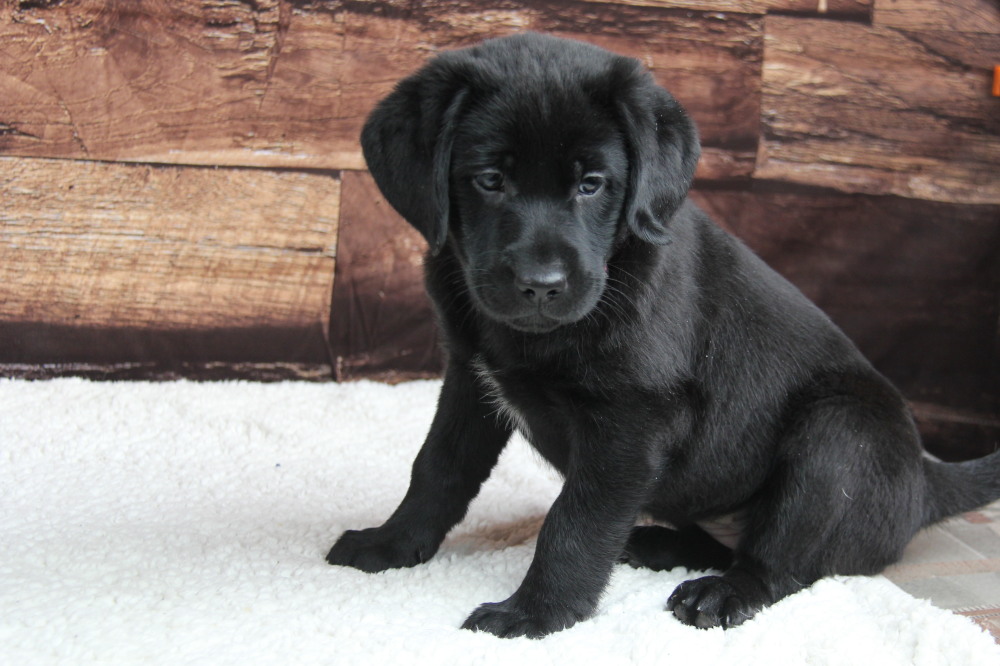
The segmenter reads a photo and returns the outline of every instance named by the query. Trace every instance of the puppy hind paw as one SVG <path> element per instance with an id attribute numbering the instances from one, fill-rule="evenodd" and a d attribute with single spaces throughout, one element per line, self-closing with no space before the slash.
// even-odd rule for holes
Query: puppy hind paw
<path id="1" fill-rule="evenodd" d="M 671 569 L 678 565 L 677 559 L 671 553 L 671 531 L 666 528 L 657 526 L 636 526 L 631 532 L 625 547 L 618 560 L 621 563 L 625 563 L 634 568 L 647 568 L 658 571 Z"/>
<path id="2" fill-rule="evenodd" d="M 674 529 L 656 525 L 650 526 L 637 526 L 633 528 L 619 560 L 635 568 L 648 568 L 656 571 L 667 570 L 680 566 L 698 570 L 711 569 L 725 570 L 731 566 L 733 557 L 732 551 L 715 540 L 696 526 Z"/>
<path id="3" fill-rule="evenodd" d="M 726 629 L 740 625 L 752 617 L 766 605 L 766 600 L 740 590 L 723 576 L 708 576 L 682 583 L 669 597 L 666 606 L 683 623 L 703 629 L 718 627 Z"/>

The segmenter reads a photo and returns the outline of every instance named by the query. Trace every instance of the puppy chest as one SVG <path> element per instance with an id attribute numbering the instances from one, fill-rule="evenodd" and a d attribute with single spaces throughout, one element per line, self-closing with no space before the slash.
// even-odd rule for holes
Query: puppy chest
<path id="1" fill-rule="evenodd" d="M 477 357 L 474 366 L 480 383 L 488 400 L 493 404 L 497 418 L 504 419 L 515 429 L 547 460 L 560 471 L 564 472 L 574 451 L 574 433 L 580 432 L 580 424 L 575 422 L 574 416 L 579 416 L 571 403 L 558 391 L 544 385 L 544 380 L 539 377 L 526 378 L 495 370 L 481 358 Z"/>

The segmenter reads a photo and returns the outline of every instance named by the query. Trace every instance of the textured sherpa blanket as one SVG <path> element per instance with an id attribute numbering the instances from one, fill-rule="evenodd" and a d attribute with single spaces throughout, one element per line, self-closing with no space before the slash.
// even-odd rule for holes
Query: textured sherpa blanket
<path id="1" fill-rule="evenodd" d="M 513 441 L 470 510 L 430 564 L 373 575 L 325 564 L 324 555 L 341 530 L 380 524 L 406 491 L 409 467 L 433 414 L 439 382 L 402 384 L 98 383 L 70 379 L 39 382 L 0 379 L 0 664 L 518 664 L 692 664 L 992 665 L 1000 664 L 1000 648 L 972 622 L 911 597 L 880 577 L 828 579 L 767 609 L 745 625 L 726 632 L 685 627 L 662 609 L 668 595 L 691 571 L 650 572 L 619 566 L 594 618 L 542 640 L 504 640 L 457 629 L 479 602 L 503 600 L 516 588 L 531 559 L 536 532 L 560 485 L 559 478 L 520 440 Z"/>

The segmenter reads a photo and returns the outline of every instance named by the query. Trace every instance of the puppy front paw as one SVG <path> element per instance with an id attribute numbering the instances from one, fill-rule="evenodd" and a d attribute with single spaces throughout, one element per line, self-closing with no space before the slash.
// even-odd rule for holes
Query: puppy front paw
<path id="1" fill-rule="evenodd" d="M 425 562 L 433 556 L 439 546 L 428 540 L 423 541 L 384 527 L 346 531 L 333 546 L 326 557 L 328 563 L 334 565 L 348 566 L 372 573 L 383 571 L 388 569 L 410 567 Z"/>
<path id="2" fill-rule="evenodd" d="M 577 613 L 569 609 L 537 606 L 520 603 L 512 597 L 505 601 L 494 603 L 486 603 L 479 606 L 462 625 L 463 629 L 488 632 L 502 638 L 526 637 L 536 639 L 569 627 L 587 616 L 583 613 Z"/>
<path id="3" fill-rule="evenodd" d="M 668 599 L 666 607 L 683 623 L 700 628 L 721 627 L 725 629 L 737 626 L 751 618 L 769 602 L 763 592 L 759 593 L 738 587 L 723 576 L 708 576 L 703 578 L 687 581 L 678 586 Z"/>

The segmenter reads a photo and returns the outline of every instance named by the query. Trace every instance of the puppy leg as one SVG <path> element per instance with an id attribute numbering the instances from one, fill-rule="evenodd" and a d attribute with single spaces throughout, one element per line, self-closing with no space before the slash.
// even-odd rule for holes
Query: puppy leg
<path id="1" fill-rule="evenodd" d="M 821 557 L 817 549 L 824 547 L 826 533 L 839 517 L 831 516 L 832 522 L 814 512 L 815 504 L 808 498 L 797 496 L 806 491 L 828 495 L 827 488 L 807 485 L 800 489 L 791 479 L 772 478 L 768 482 L 770 496 L 751 509 L 750 520 L 741 542 L 734 553 L 732 564 L 722 575 L 713 575 L 687 581 L 678 586 L 668 599 L 666 606 L 683 623 L 702 628 L 730 628 L 741 624 L 772 603 L 809 585 L 821 576 Z"/>
<path id="2" fill-rule="evenodd" d="M 750 512 L 747 530 L 735 553 L 733 566 L 720 576 L 710 576 L 682 583 L 671 596 L 666 605 L 682 622 L 704 628 L 737 626 L 753 616 L 761 609 L 829 575 L 867 575 L 876 573 L 897 559 L 919 525 L 921 504 L 912 500 L 922 494 L 918 455 L 905 449 L 916 446 L 910 422 L 900 413 L 844 399 L 816 404 L 803 414 L 781 443 L 779 461 Z"/>
<path id="3" fill-rule="evenodd" d="M 652 474 L 644 460 L 630 458 L 623 449 L 609 455 L 610 446 L 592 446 L 579 464 L 572 465 L 562 490 L 550 510 L 540 531 L 533 560 L 525 577 L 516 592 L 503 602 L 482 604 L 463 624 L 463 628 L 489 632 L 501 637 L 525 636 L 535 638 L 567 628 L 592 614 L 620 555 L 637 516 Z"/>
<path id="4" fill-rule="evenodd" d="M 369 572 L 412 566 L 426 561 L 434 555 L 449 530 L 463 518 L 470 502 L 490 473 L 511 434 L 510 427 L 495 416 L 495 410 L 470 372 L 456 364 L 449 364 L 439 400 L 438 408 L 429 433 L 413 465 L 409 489 L 398 508 L 382 527 L 345 532 L 331 549 L 326 559 L 330 564 L 351 566 Z"/>
<path id="5" fill-rule="evenodd" d="M 634 527 L 619 561 L 636 568 L 644 567 L 659 571 L 682 567 L 693 569 L 716 569 L 725 570 L 732 564 L 733 552 L 694 524 L 676 530 L 656 525 Z"/>

